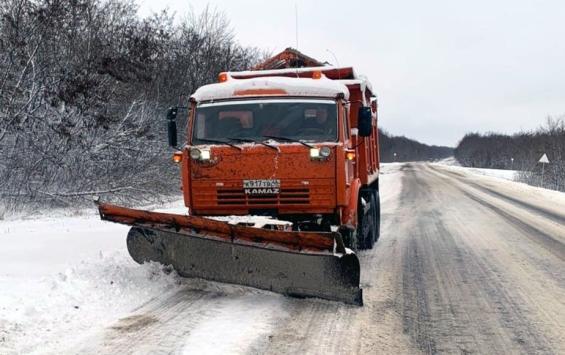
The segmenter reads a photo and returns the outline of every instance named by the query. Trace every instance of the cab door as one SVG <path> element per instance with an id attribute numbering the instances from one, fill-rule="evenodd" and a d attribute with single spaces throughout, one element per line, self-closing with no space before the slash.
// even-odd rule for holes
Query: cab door
<path id="1" fill-rule="evenodd" d="M 346 183 L 349 187 L 355 177 L 355 147 L 357 136 L 351 137 L 350 118 L 350 104 L 345 104 L 343 110 L 343 120 L 341 120 L 343 126 L 344 138 L 345 155 L 346 173 Z"/>
<path id="2" fill-rule="evenodd" d="M 338 109 L 339 139 L 340 143 L 336 148 L 336 189 L 337 205 L 343 207 L 348 206 L 350 195 L 350 188 L 355 178 L 355 173 L 354 142 L 351 136 L 350 121 L 349 123 L 350 106 L 348 102 L 342 101 L 338 103 Z"/>

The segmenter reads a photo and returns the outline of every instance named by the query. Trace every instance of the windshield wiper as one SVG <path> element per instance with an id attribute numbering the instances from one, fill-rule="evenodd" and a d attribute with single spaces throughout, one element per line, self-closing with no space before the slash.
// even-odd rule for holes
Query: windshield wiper
<path id="1" fill-rule="evenodd" d="M 195 138 L 199 141 L 211 143 L 216 143 L 229 145 L 230 146 L 241 151 L 243 149 L 233 144 L 228 141 L 216 139 L 204 138 Z"/>
<path id="2" fill-rule="evenodd" d="M 305 141 L 293 138 L 281 136 L 264 135 L 261 137 L 270 138 L 276 140 L 280 140 L 284 141 L 293 142 L 299 143 L 309 148 L 315 148 L 314 146 L 307 143 Z"/>
<path id="3" fill-rule="evenodd" d="M 249 138 L 241 137 L 243 138 L 233 137 L 228 137 L 229 140 L 232 140 L 242 142 L 258 143 L 275 150 L 278 152 L 280 151 L 278 147 L 274 146 L 262 141 L 251 139 L 253 138 Z"/>

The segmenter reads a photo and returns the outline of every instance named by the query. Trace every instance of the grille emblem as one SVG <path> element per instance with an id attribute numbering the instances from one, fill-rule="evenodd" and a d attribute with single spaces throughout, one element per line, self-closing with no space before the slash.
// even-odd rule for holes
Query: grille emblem
<path id="1" fill-rule="evenodd" d="M 280 180 L 276 179 L 266 179 L 264 180 L 243 180 L 244 193 L 247 195 L 270 195 L 279 194 L 280 190 Z"/>

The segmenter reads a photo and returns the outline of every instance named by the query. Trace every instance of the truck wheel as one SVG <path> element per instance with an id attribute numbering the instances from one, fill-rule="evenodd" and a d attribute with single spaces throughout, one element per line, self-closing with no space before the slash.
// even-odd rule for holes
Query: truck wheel
<path id="1" fill-rule="evenodd" d="M 357 236 L 359 249 L 370 249 L 373 247 L 375 239 L 375 204 L 376 204 L 373 190 L 368 189 L 361 191 L 358 208 L 358 219 Z"/>
<path id="2" fill-rule="evenodd" d="M 374 216 L 375 225 L 374 223 L 375 229 L 374 227 L 375 233 L 374 242 L 376 243 L 380 237 L 380 197 L 379 192 L 378 190 L 374 190 L 375 205 L 374 213 L 375 211 L 375 218 Z"/>
<path id="3" fill-rule="evenodd" d="M 370 204 L 370 208 L 367 214 L 367 217 L 369 221 L 370 226 L 370 230 L 367 235 L 365 241 L 365 249 L 372 249 L 377 238 L 376 214 L 376 200 L 374 192 L 375 191 L 371 191 L 369 195 Z"/>

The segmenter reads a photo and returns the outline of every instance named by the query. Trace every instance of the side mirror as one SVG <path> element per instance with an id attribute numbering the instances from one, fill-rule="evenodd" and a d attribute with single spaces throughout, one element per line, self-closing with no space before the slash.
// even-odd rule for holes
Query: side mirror
<path id="1" fill-rule="evenodd" d="M 178 111 L 178 107 L 170 107 L 167 111 L 167 120 L 176 120 L 176 118 Z"/>
<path id="2" fill-rule="evenodd" d="M 372 130 L 372 114 L 371 107 L 360 107 L 358 115 L 358 135 L 361 137 L 370 137 Z"/>
<path id="3" fill-rule="evenodd" d="M 170 147 L 176 148 L 177 146 L 177 131 L 176 118 L 178 110 L 178 108 L 176 107 L 172 107 L 168 109 L 167 114 L 167 120 L 168 138 L 168 142 Z"/>

